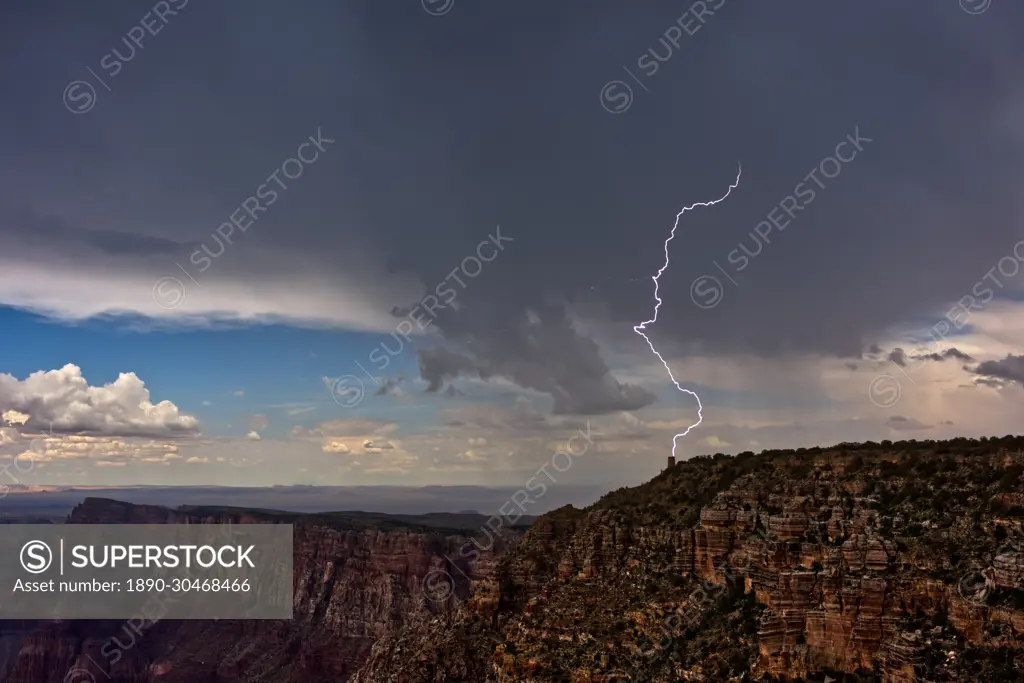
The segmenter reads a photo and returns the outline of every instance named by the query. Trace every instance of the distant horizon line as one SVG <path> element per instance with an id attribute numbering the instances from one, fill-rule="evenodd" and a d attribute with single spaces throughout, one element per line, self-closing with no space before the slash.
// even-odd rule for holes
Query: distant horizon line
<path id="1" fill-rule="evenodd" d="M 379 484 L 360 484 L 356 485 L 334 484 L 281 484 L 259 485 L 185 484 L 125 484 L 121 485 L 41 484 L 24 484 L 20 485 L 10 485 L 6 494 L 42 493 L 48 490 L 116 490 L 149 488 L 180 489 L 188 488 L 221 489 L 261 489 L 284 488 L 343 488 L 348 489 L 371 488 L 413 489 L 444 488 L 509 489 L 518 488 L 514 486 L 492 486 L 472 484 L 459 484 L 451 485 L 435 484 L 413 485 Z M 565 488 L 592 488 L 610 485 L 605 483 L 585 484 L 565 485 Z"/>

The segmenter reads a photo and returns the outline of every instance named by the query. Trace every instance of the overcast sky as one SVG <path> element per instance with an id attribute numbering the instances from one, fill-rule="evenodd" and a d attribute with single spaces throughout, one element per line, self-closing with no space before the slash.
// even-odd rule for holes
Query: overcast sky
<path id="1" fill-rule="evenodd" d="M 12 0 L 0 20 L 0 414 L 0 453 L 22 484 L 524 484 L 544 465 L 563 484 L 631 485 L 658 472 L 675 443 L 678 456 L 867 440 L 1002 435 L 1016 431 L 1024 377 L 1024 240 L 1019 171 L 1024 160 L 1023 7 L 1007 0 L 707 2 L 368 0 L 253 0 L 79 3 Z"/>

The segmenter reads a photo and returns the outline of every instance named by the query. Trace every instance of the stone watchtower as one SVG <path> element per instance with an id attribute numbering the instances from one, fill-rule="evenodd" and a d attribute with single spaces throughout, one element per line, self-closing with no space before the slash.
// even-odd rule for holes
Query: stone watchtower
<path id="1" fill-rule="evenodd" d="M 667 459 L 667 469 L 670 469 L 674 467 L 676 463 L 675 457 L 673 455 L 669 455 Z"/>

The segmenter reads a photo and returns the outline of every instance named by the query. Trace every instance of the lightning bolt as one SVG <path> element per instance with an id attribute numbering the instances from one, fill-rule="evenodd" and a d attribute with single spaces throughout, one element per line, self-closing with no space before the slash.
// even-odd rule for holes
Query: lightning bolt
<path id="1" fill-rule="evenodd" d="M 699 202 L 683 208 L 676 216 L 675 222 L 669 236 L 664 243 L 665 263 L 653 277 L 655 305 L 653 318 L 634 326 L 634 331 L 644 338 L 651 350 L 662 363 L 675 387 L 681 392 L 691 395 L 698 401 L 698 419 L 696 423 L 688 427 L 685 432 L 674 435 L 671 455 L 675 456 L 677 438 L 686 436 L 691 430 L 701 424 L 703 407 L 699 397 L 696 393 L 682 387 L 674 376 L 669 366 L 645 333 L 647 326 L 657 322 L 658 314 L 662 301 L 659 295 L 659 279 L 669 266 L 669 244 L 674 238 L 681 218 L 686 212 L 698 207 L 709 207 L 724 201 L 739 184 L 742 171 L 741 165 L 738 164 L 738 170 L 735 182 L 731 185 L 723 196 L 716 200 L 705 202 Z"/>

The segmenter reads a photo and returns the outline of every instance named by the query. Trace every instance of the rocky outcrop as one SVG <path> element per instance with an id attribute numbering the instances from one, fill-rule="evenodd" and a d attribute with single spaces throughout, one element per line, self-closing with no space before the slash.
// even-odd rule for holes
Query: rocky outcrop
<path id="1" fill-rule="evenodd" d="M 1024 538 L 1020 505 L 1005 489 L 1022 489 L 1023 458 L 974 441 L 969 456 L 944 453 L 936 444 L 891 444 L 884 450 L 849 446 L 838 451 L 706 459 L 681 463 L 644 486 L 615 492 L 585 511 L 566 509 L 538 519 L 515 551 L 502 560 L 486 584 L 500 607 L 485 618 L 467 609 L 434 621 L 429 627 L 382 639 L 353 680 L 358 683 L 458 680 L 489 682 L 744 680 L 821 680 L 856 673 L 864 680 L 907 681 L 1016 680 L 1024 654 L 1024 562 L 1012 544 Z M 403 655 L 411 650 L 422 653 L 412 661 Z"/>
<path id="2" fill-rule="evenodd" d="M 347 529 L 332 518 L 335 528 L 297 520 L 294 529 L 294 618 L 289 621 L 83 621 L 0 623 L 0 679 L 9 683 L 203 683 L 217 681 L 272 681 L 276 683 L 309 683 L 344 680 L 365 660 L 374 642 L 402 625 L 447 613 L 475 591 L 475 585 L 489 575 L 514 533 L 470 553 L 462 550 L 472 534 L 433 533 L 407 528 L 380 529 L 360 522 Z M 266 515 L 241 510 L 185 511 L 89 498 L 71 512 L 68 523 L 267 523 Z"/>

